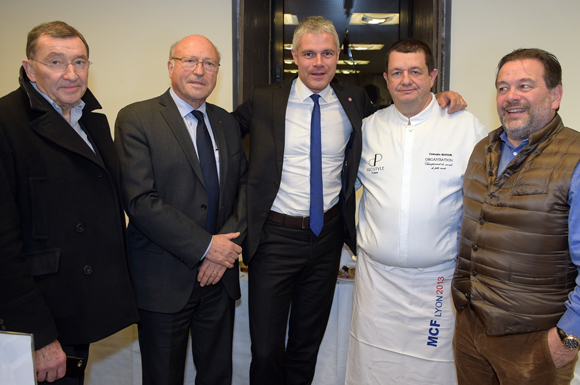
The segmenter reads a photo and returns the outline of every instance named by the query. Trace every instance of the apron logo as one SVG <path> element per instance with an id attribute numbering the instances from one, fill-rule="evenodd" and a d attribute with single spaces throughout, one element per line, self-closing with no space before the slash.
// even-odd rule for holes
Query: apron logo
<path id="1" fill-rule="evenodd" d="M 437 280 L 435 302 L 435 310 L 434 317 L 442 317 L 443 297 L 443 283 L 445 279 L 444 277 L 438 277 Z M 428 331 L 429 334 L 427 344 L 428 346 L 437 347 L 439 330 L 441 326 L 436 320 L 430 320 L 430 327 Z"/>

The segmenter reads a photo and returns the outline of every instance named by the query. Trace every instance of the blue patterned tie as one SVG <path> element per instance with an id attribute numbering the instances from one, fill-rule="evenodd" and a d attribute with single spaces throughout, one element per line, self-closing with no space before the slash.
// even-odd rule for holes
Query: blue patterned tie
<path id="1" fill-rule="evenodd" d="M 322 167 L 321 144 L 321 119 L 319 101 L 320 95 L 314 94 L 310 96 L 314 102 L 311 121 L 311 139 L 310 156 L 311 160 L 310 171 L 310 228 L 315 235 L 319 236 L 324 223 L 323 187 L 322 180 Z"/>
<path id="2" fill-rule="evenodd" d="M 196 138 L 197 150 L 208 198 L 208 211 L 205 225 L 205 229 L 212 234 L 216 234 L 217 230 L 217 223 L 219 200 L 219 183 L 213 145 L 211 138 L 206 126 L 203 113 L 200 111 L 195 110 L 191 112 L 198 122 L 196 132 Z"/>

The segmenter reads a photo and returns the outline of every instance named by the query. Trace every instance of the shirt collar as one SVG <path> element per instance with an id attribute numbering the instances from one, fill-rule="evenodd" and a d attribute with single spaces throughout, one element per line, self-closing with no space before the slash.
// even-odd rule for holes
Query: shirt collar
<path id="1" fill-rule="evenodd" d="M 529 138 L 522 141 L 519 146 L 516 147 L 514 144 L 509 141 L 506 131 L 505 130 L 501 133 L 500 138 L 511 150 L 516 150 L 521 148 L 529 143 Z"/>
<path id="2" fill-rule="evenodd" d="M 307 101 L 313 93 L 308 87 L 306 87 L 299 77 L 295 81 L 295 88 L 296 94 L 301 101 Z M 327 103 L 331 102 L 330 101 L 331 95 L 331 88 L 328 84 L 327 87 L 317 94 Z"/>
<path id="3" fill-rule="evenodd" d="M 73 126 L 79 121 L 82 116 L 82 111 L 85 105 L 85 103 L 81 98 L 78 103 L 73 107 L 71 108 L 70 125 Z M 40 90 L 35 82 L 30 82 L 34 89 L 42 95 L 61 116 L 63 116 L 61 107 L 47 95 Z"/>
<path id="4" fill-rule="evenodd" d="M 177 95 L 171 87 L 170 90 L 170 94 L 176 105 L 182 117 L 183 118 L 190 114 L 194 109 L 191 105 L 186 102 Z M 205 102 L 196 110 L 203 112 L 205 116 L 206 114 L 206 103 Z"/>
<path id="5" fill-rule="evenodd" d="M 398 109 L 394 106 L 396 113 L 396 115 L 403 124 L 408 125 L 410 120 L 410 125 L 414 126 L 419 124 L 427 120 L 434 112 L 436 108 L 439 108 L 439 105 L 436 100 L 435 95 L 431 92 L 431 102 L 420 112 L 414 116 L 410 118 L 408 118 L 401 113 L 400 113 Z"/>

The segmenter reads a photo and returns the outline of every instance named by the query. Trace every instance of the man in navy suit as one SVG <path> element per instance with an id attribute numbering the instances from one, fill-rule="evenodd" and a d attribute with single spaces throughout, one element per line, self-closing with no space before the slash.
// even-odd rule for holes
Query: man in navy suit
<path id="1" fill-rule="evenodd" d="M 220 58 L 217 50 L 207 38 L 193 34 L 171 46 L 168 68 L 172 87 L 159 97 L 129 105 L 120 111 L 116 123 L 115 142 L 121 159 L 124 202 L 130 221 L 129 227 L 130 265 L 140 315 L 139 338 L 142 357 L 143 384 L 183 385 L 187 340 L 191 331 L 193 357 L 197 370 L 196 383 L 231 385 L 234 301 L 240 297 L 238 259 L 246 229 L 245 196 L 247 165 L 236 120 L 224 110 L 205 101 L 216 85 Z"/>

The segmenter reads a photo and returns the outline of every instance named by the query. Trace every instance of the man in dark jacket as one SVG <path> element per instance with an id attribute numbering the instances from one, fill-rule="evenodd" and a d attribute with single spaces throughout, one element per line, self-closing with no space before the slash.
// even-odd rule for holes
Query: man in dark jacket
<path id="1" fill-rule="evenodd" d="M 2 330 L 34 334 L 37 380 L 67 384 L 82 384 L 84 373 L 74 378 L 66 376 L 66 356 L 77 356 L 86 361 L 90 343 L 102 339 L 135 322 L 138 318 L 127 265 L 125 223 L 119 191 L 119 167 L 106 116 L 91 111 L 102 108 L 87 87 L 90 49 L 79 31 L 62 22 L 56 21 L 37 26 L 28 35 L 27 56 L 20 71 L 20 88 L 0 99 L 0 324 Z"/>

